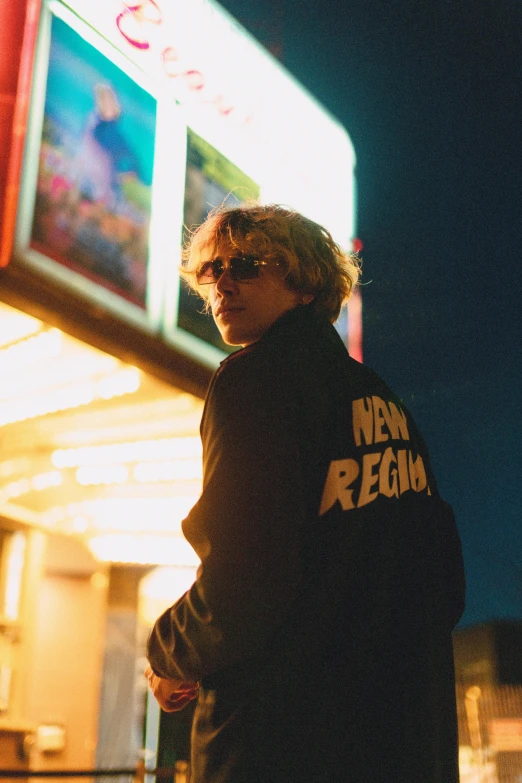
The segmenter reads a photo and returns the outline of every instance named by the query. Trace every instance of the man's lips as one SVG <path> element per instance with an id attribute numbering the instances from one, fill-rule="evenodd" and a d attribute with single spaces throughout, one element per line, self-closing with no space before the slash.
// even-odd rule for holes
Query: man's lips
<path id="1" fill-rule="evenodd" d="M 238 312 L 242 311 L 245 308 L 238 306 L 228 305 L 222 304 L 217 307 L 215 311 L 215 315 L 216 317 L 224 315 L 231 313 Z"/>

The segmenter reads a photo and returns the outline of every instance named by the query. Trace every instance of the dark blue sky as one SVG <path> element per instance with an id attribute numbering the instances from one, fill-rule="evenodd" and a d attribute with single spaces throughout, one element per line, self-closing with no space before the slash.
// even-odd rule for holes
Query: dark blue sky
<path id="1" fill-rule="evenodd" d="M 521 356 L 522 166 L 522 2 L 515 0 L 350 0 L 307 4 L 282 0 L 225 0 L 222 4 L 264 44 L 278 48 L 284 64 L 346 127 L 356 148 L 359 197 L 358 233 L 363 241 L 364 360 L 384 376 L 411 409 L 427 439 L 442 494 L 455 508 L 463 541 L 468 585 L 468 604 L 462 625 L 500 618 L 522 618 L 521 411 L 522 360 Z"/>

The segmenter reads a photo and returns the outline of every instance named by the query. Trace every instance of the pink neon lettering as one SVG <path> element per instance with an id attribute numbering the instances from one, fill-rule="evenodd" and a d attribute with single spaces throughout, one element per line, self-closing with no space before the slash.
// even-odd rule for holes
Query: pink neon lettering
<path id="1" fill-rule="evenodd" d="M 234 110 L 234 106 L 227 104 L 223 96 L 221 94 L 216 97 L 214 101 L 218 110 L 221 115 L 226 116 L 230 114 Z"/>
<path id="2" fill-rule="evenodd" d="M 131 3 L 123 0 L 124 9 L 116 16 L 117 28 L 128 44 L 137 49 L 144 51 L 150 49 L 151 45 L 144 26 L 150 24 L 158 25 L 163 23 L 162 13 L 159 4 L 154 0 L 146 0 Z M 228 103 L 223 95 L 219 94 L 207 99 L 203 97 L 205 89 L 205 75 L 197 69 L 183 69 L 179 61 L 179 56 L 174 46 L 167 46 L 160 54 L 164 72 L 168 78 L 184 77 L 189 90 L 202 96 L 204 103 L 214 105 L 220 115 L 227 116 L 236 110 L 234 105 Z M 248 123 L 253 118 L 249 115 L 243 119 Z"/>
<path id="3" fill-rule="evenodd" d="M 179 59 L 178 55 L 174 47 L 171 46 L 164 49 L 161 55 L 164 72 L 168 77 L 173 78 L 181 75 L 180 67 L 174 64 L 178 63 Z"/>
<path id="4" fill-rule="evenodd" d="M 116 24 L 120 32 L 128 43 L 134 47 L 142 50 L 150 49 L 150 43 L 146 38 L 136 37 L 136 32 L 141 31 L 143 23 L 156 24 L 162 24 L 162 16 L 158 4 L 153 0 L 145 0 L 145 2 L 131 5 L 125 3 L 125 9 L 116 17 Z M 132 30 L 134 26 L 136 30 L 135 34 Z"/>
<path id="5" fill-rule="evenodd" d="M 186 79 L 189 89 L 195 91 L 200 91 L 204 88 L 205 84 L 205 80 L 203 74 L 199 70 L 192 69 L 185 71 L 184 75 Z"/>

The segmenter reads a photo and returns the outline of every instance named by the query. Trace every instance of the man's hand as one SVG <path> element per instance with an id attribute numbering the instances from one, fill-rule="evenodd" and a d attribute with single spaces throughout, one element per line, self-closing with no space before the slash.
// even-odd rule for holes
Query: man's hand
<path id="1" fill-rule="evenodd" d="M 176 679 L 167 679 L 156 676 L 149 664 L 144 673 L 153 694 L 162 709 L 166 712 L 177 712 L 184 708 L 189 702 L 197 697 L 199 685 L 195 682 L 186 682 Z"/>

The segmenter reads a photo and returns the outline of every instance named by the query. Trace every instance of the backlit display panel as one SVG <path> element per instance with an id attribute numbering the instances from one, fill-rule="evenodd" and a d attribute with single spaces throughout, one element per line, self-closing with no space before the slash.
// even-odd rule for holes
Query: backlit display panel
<path id="1" fill-rule="evenodd" d="M 131 5 L 117 0 L 44 0 L 41 11 L 16 232 L 16 261 L 35 266 L 81 296 L 147 330 L 207 366 L 215 367 L 227 351 L 209 318 L 200 314 L 201 302 L 186 292 L 178 273 L 182 240 L 215 205 L 253 198 L 265 203 L 282 203 L 326 226 L 341 246 L 350 251 L 355 233 L 355 155 L 347 132 L 309 93 L 218 4 L 209 0 L 141 0 Z M 360 308 L 352 308 L 340 330 L 354 351 L 354 318 L 360 318 Z"/>
<path id="2" fill-rule="evenodd" d="M 52 16 L 51 39 L 33 218 L 30 237 L 31 248 L 144 308 L 146 304 L 147 275 L 156 112 L 156 100 L 119 68 L 58 17 Z"/>

